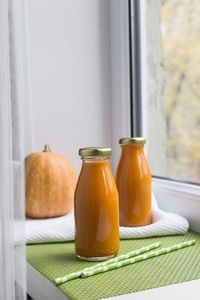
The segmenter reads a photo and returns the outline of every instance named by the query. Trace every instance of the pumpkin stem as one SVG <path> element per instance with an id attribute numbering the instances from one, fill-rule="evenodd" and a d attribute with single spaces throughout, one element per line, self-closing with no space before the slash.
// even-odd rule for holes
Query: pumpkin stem
<path id="1" fill-rule="evenodd" d="M 50 145 L 45 144 L 44 147 L 43 153 L 44 152 L 51 152 L 51 150 Z"/>

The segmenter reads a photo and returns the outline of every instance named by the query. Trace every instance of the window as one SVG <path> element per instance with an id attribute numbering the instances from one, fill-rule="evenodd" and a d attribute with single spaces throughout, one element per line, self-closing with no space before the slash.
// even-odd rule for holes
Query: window
<path id="1" fill-rule="evenodd" d="M 144 27 L 145 33 L 144 41 L 140 40 L 140 49 L 146 48 L 142 58 L 145 68 L 142 73 L 141 80 L 146 82 L 142 84 L 142 101 L 147 103 L 145 104 L 146 116 L 142 110 L 144 128 L 143 129 L 143 134 L 147 135 L 147 155 L 152 174 L 157 176 L 197 183 L 200 183 L 200 71 L 200 0 L 187 0 L 183 1 L 177 0 L 161 0 L 159 1 L 140 1 L 140 17 L 143 13 L 144 19 L 139 20 L 140 29 L 139 33 L 142 40 L 142 26 Z M 129 1 L 135 5 L 135 1 Z"/>
<path id="2" fill-rule="evenodd" d="M 196 182 L 200 182 L 200 90 L 200 32 L 200 0 L 188 0 L 183 2 L 178 0 L 169 0 L 164 2 L 161 8 L 161 33 L 163 49 L 163 56 L 165 80 L 164 87 L 163 96 L 164 114 L 166 122 L 167 142 L 166 146 L 167 176 Z"/>

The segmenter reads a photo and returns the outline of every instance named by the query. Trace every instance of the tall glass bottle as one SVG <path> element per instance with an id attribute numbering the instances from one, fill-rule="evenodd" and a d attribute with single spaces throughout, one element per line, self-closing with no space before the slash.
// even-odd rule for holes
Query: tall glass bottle
<path id="1" fill-rule="evenodd" d="M 109 161 L 112 152 L 112 148 L 86 148 L 78 150 L 81 157 L 83 162 L 75 193 L 75 225 L 76 229 L 75 234 L 75 248 L 77 256 L 82 259 L 99 261 L 110 258 L 117 254 L 119 249 L 119 217 L 118 194 L 116 185 L 110 168 Z"/>
<path id="2" fill-rule="evenodd" d="M 121 148 L 121 155 L 116 174 L 116 182 L 118 190 L 119 196 L 119 207 L 120 225 L 128 227 L 141 226 L 147 225 L 152 222 L 151 199 L 151 176 L 148 164 L 144 154 L 143 148 L 146 141 L 144 138 L 138 137 L 140 138 L 123 138 L 119 141 Z"/>

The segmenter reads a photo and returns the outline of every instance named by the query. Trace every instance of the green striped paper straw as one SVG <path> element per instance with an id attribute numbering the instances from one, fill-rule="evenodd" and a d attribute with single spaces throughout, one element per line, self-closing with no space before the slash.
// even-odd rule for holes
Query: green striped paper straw
<path id="1" fill-rule="evenodd" d="M 117 262 L 139 255 L 137 254 L 141 254 L 153 249 L 158 248 L 161 244 L 161 242 L 158 242 L 145 247 L 143 247 L 141 248 L 126 254 L 120 256 L 109 260 L 102 263 L 99 263 L 89 268 L 86 268 L 77 272 L 69 273 L 71 274 L 66 275 L 63 277 L 56 278 L 53 282 L 55 285 L 59 285 L 66 282 L 77 278 L 81 276 L 82 272 L 86 270 L 89 270 L 97 268 L 101 266 L 104 266 L 108 264 L 112 264 L 113 262 Z"/>
<path id="2" fill-rule="evenodd" d="M 53 280 L 53 284 L 55 284 L 57 286 L 63 283 L 70 281 L 79 277 L 80 277 L 83 271 L 83 270 L 80 271 L 71 273 L 67 275 L 66 275 L 63 277 L 55 278 L 57 279 Z"/>
<path id="3" fill-rule="evenodd" d="M 169 247 L 160 249 L 160 250 L 153 251 L 149 253 L 137 256 L 132 258 L 126 259 L 120 262 L 115 263 L 90 270 L 83 270 L 83 272 L 81 274 L 81 278 L 85 278 L 98 274 L 102 273 L 119 268 L 125 266 L 151 258 L 161 255 L 166 254 L 170 252 L 194 245 L 197 242 L 194 240 L 190 240 L 192 241 L 188 241 L 175 245 L 173 245 Z"/>
<path id="4" fill-rule="evenodd" d="M 101 263 L 96 264 L 93 266 L 88 268 L 84 268 L 84 272 L 86 270 L 91 270 L 102 266 L 109 265 L 113 263 L 121 261 L 129 258 L 134 257 L 140 254 L 147 252 L 156 248 L 160 247 L 161 243 L 162 242 L 157 242 L 145 247 L 143 247 L 137 250 L 129 252 L 129 253 L 121 255 L 117 257 L 106 261 Z"/>

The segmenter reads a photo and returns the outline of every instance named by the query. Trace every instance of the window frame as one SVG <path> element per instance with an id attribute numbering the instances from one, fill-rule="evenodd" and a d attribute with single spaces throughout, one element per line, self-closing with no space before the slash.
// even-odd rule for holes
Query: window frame
<path id="1" fill-rule="evenodd" d="M 145 121 L 146 112 L 144 111 L 146 108 L 145 102 L 146 82 L 145 59 L 146 61 L 145 50 L 145 0 L 137 1 L 129 0 L 129 19 L 133 15 L 139 15 L 134 18 L 134 23 L 129 28 L 130 32 L 130 45 L 132 45 L 134 39 L 135 49 L 134 51 L 132 46 L 130 46 L 130 56 L 136 59 L 130 59 L 132 66 L 129 71 L 133 70 L 134 76 L 130 74 L 130 82 L 133 77 L 134 79 L 132 85 L 136 90 L 132 108 L 133 110 L 135 107 L 135 113 L 131 112 L 131 115 L 136 119 L 141 118 L 135 121 L 132 118 L 133 135 L 142 133 L 145 137 L 147 133 L 147 124 Z M 183 214 L 189 221 L 191 229 L 200 232 L 200 223 L 198 219 L 200 215 L 200 186 L 198 183 L 186 182 L 170 178 L 152 175 L 153 189 L 156 192 L 159 205 L 167 210 Z M 162 195 L 166 193 L 168 194 L 168 199 L 174 199 L 165 203 L 166 197 Z M 176 201 L 176 207 L 170 202 Z M 180 201 L 180 199 L 184 199 L 184 203 Z M 139 76 L 138 81 L 135 77 Z M 133 62 L 138 61 L 137 64 Z"/>

